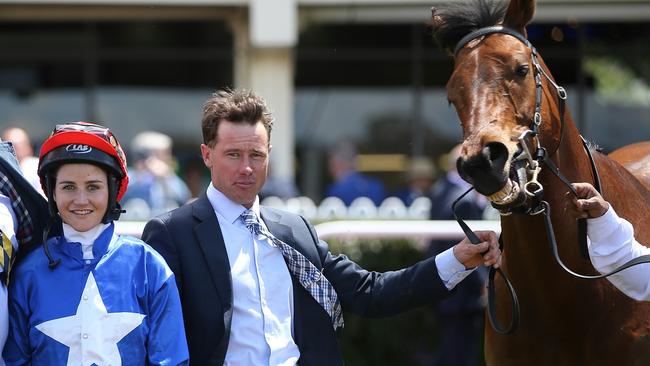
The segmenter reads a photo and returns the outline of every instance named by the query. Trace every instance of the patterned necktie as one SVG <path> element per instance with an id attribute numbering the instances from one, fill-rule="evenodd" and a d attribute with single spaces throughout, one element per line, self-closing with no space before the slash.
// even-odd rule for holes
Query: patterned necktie
<path id="1" fill-rule="evenodd" d="M 245 225 L 253 234 L 263 236 L 267 238 L 276 246 L 280 249 L 290 272 L 312 296 L 325 310 L 331 317 L 333 325 L 335 331 L 343 326 L 342 309 L 336 293 L 332 285 L 312 263 L 294 248 L 273 236 L 266 228 L 261 225 L 257 216 L 252 210 L 245 210 L 240 216 Z"/>

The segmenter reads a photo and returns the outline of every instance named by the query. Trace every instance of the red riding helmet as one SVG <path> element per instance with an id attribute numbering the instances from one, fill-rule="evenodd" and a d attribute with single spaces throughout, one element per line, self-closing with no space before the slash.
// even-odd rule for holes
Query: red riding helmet
<path id="1" fill-rule="evenodd" d="M 38 172 L 43 190 L 47 196 L 52 213 L 56 215 L 57 209 L 53 197 L 53 190 L 57 168 L 64 164 L 71 163 L 87 163 L 96 165 L 107 171 L 109 195 L 108 209 L 102 222 L 106 223 L 118 218 L 122 211 L 118 203 L 126 191 L 128 184 L 128 178 L 126 164 L 126 158 L 120 144 L 109 129 L 101 125 L 85 122 L 73 122 L 56 125 L 50 136 L 43 144 L 40 151 Z"/>

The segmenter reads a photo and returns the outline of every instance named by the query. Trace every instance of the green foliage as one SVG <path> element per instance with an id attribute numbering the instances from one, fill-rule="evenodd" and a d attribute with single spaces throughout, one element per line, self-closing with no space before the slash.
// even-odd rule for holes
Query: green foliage
<path id="1" fill-rule="evenodd" d="M 436 328 L 433 310 L 429 307 L 425 307 L 392 317 L 377 319 L 362 318 L 350 313 L 345 313 L 345 328 L 340 339 L 345 362 L 347 366 L 384 365 L 423 365 L 430 362 L 433 353 L 436 347 Z M 381 271 L 397 270 L 411 265 L 424 258 L 424 254 L 417 250 L 409 241 L 393 241 L 368 240 L 364 241 L 346 241 L 345 243 L 330 241 L 330 248 L 333 253 L 343 253 L 367 270 Z"/>
<path id="2" fill-rule="evenodd" d="M 583 64 L 585 71 L 594 78 L 597 94 L 602 101 L 626 105 L 633 105 L 646 106 L 650 105 L 650 88 L 642 77 L 636 73 L 634 69 L 624 62 L 614 57 L 607 56 L 597 57 L 586 57 Z"/>

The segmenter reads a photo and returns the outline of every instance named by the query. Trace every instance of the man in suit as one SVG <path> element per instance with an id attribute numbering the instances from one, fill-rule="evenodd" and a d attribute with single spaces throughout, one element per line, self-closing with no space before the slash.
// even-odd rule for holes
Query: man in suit
<path id="1" fill-rule="evenodd" d="M 182 303 L 191 363 L 199 365 L 341 365 L 342 359 L 335 334 L 343 326 L 341 309 L 367 316 L 387 316 L 446 297 L 457 283 L 479 265 L 498 265 L 501 257 L 494 232 L 477 232 L 484 243 L 474 246 L 466 239 L 447 252 L 399 271 L 380 273 L 366 271 L 342 255 L 331 254 L 326 243 L 319 240 L 313 227 L 301 216 L 259 205 L 258 194 L 266 178 L 270 149 L 270 136 L 273 120 L 263 99 L 251 92 L 226 90 L 216 93 L 204 106 L 202 122 L 203 141 L 201 152 L 205 164 L 210 170 L 212 183 L 204 194 L 194 201 L 148 222 L 141 237 L 164 256 L 176 276 Z"/>

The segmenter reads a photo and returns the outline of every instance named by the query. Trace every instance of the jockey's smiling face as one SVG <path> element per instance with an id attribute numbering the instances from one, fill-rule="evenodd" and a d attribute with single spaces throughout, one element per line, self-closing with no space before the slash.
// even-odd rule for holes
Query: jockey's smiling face
<path id="1" fill-rule="evenodd" d="M 100 223 L 106 212 L 108 204 L 108 192 L 107 175 L 104 170 L 95 165 L 73 163 L 60 166 L 56 175 L 56 182 L 54 192 L 54 197 L 60 215 L 63 222 L 80 232 L 88 231 Z"/>

